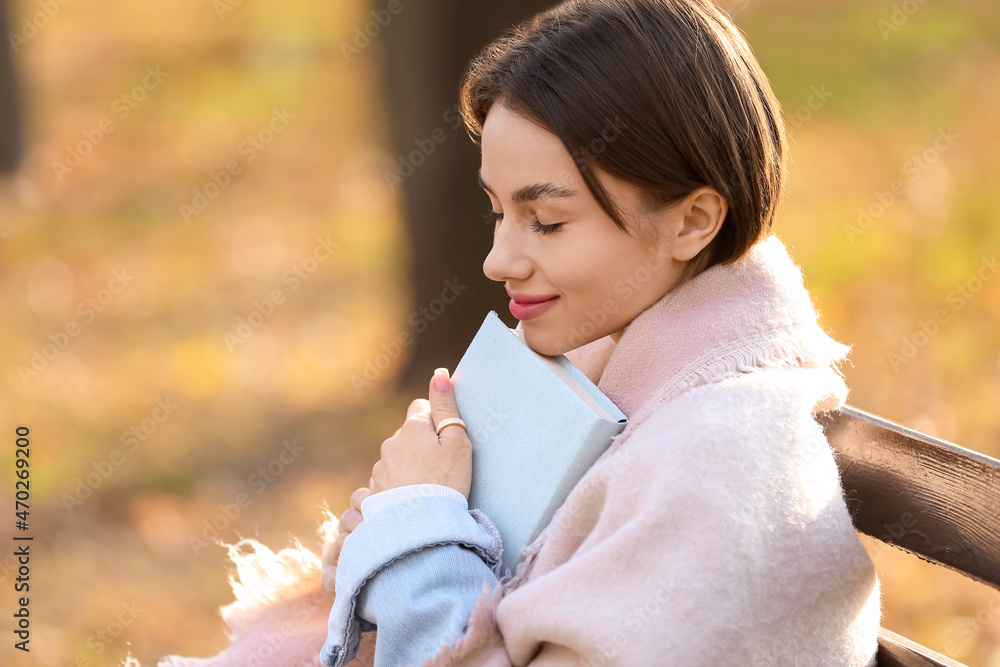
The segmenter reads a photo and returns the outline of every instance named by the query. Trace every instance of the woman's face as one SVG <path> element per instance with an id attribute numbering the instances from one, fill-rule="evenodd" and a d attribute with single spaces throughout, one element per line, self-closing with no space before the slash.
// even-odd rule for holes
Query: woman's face
<path id="1" fill-rule="evenodd" d="M 492 280 L 504 283 L 511 298 L 511 313 L 522 322 L 526 343 L 540 354 L 558 355 L 609 334 L 617 335 L 641 312 L 660 299 L 677 281 L 686 262 L 676 260 L 672 239 L 681 221 L 671 207 L 651 212 L 635 187 L 604 173 L 598 176 L 634 231 L 631 238 L 619 229 L 591 195 L 569 152 L 556 135 L 526 118 L 497 103 L 489 112 L 482 131 L 481 184 L 488 194 L 496 217 L 493 246 L 484 264 L 484 273 Z M 550 300 L 531 307 L 525 303 L 546 298 Z"/>

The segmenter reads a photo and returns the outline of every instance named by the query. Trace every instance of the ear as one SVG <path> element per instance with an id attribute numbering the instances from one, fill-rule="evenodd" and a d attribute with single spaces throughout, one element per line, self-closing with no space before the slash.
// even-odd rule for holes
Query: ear
<path id="1" fill-rule="evenodd" d="M 720 230 L 728 211 L 728 201 L 713 188 L 705 186 L 696 189 L 680 202 L 674 212 L 678 219 L 679 230 L 672 243 L 673 258 L 678 261 L 689 261 L 710 243 Z"/>

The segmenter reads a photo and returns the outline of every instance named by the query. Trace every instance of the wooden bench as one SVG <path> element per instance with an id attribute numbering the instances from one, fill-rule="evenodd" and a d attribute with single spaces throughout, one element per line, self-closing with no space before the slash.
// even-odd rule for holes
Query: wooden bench
<path id="1" fill-rule="evenodd" d="M 1000 588 L 1000 460 L 916 432 L 846 405 L 845 409 L 818 416 L 837 455 L 847 502 L 857 530 L 939 565 L 947 567 L 995 588 Z M 878 666 L 898 667 L 962 666 L 956 661 L 883 628 L 879 636 Z"/>

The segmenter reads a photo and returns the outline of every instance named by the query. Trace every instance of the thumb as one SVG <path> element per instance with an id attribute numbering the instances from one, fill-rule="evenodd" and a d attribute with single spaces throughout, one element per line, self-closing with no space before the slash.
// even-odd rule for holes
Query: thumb
<path id="1" fill-rule="evenodd" d="M 444 419 L 460 417 L 455 398 L 452 383 L 447 368 L 437 368 L 430 384 L 429 397 L 432 418 L 435 429 Z M 460 434 L 463 438 L 467 437 L 464 429 L 458 425 L 452 425 L 442 430 L 440 437 L 443 441 L 446 437 L 450 439 Z"/>

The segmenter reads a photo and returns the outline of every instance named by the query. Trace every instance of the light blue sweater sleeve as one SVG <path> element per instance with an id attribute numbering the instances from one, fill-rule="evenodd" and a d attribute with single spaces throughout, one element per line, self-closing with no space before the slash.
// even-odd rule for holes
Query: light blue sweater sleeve
<path id="1" fill-rule="evenodd" d="M 448 486 L 429 483 L 421 483 L 401 486 L 371 494 L 362 501 L 360 508 L 364 519 L 370 519 L 379 511 L 399 502 L 410 501 L 417 497 L 434 495 L 451 497 L 468 509 L 468 501 L 462 493 Z"/>
<path id="2" fill-rule="evenodd" d="M 499 533 L 485 514 L 444 495 L 424 495 L 398 502 L 380 509 L 345 538 L 336 576 L 336 595 L 330 616 L 327 640 L 319 657 L 327 667 L 340 667 L 355 659 L 363 632 L 378 631 L 375 653 L 375 667 L 420 666 L 443 646 L 461 638 L 485 583 L 494 591 L 498 583 L 502 543 Z"/>

